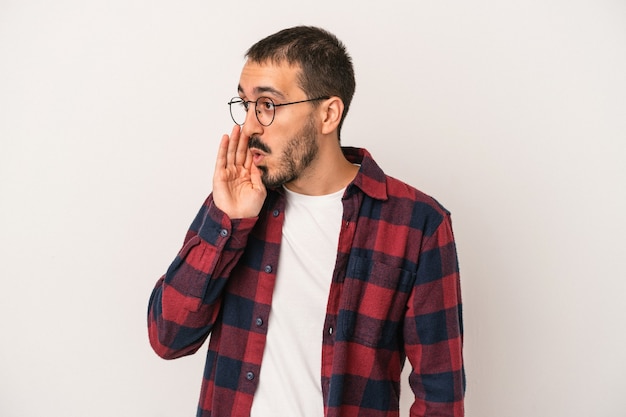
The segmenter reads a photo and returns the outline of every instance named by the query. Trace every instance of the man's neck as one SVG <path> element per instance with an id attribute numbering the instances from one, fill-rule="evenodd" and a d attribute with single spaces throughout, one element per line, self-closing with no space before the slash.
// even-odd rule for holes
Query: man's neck
<path id="1" fill-rule="evenodd" d="M 355 177 L 359 169 L 359 167 L 349 162 L 343 154 L 338 144 L 334 144 L 330 146 L 321 147 L 317 158 L 302 174 L 299 178 L 285 185 L 289 190 L 300 194 L 311 195 L 325 195 L 333 193 L 346 187 Z"/>

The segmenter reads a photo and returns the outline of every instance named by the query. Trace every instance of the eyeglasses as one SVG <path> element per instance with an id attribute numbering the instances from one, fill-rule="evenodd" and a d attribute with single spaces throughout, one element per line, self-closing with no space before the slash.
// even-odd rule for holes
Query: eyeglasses
<path id="1" fill-rule="evenodd" d="M 239 97 L 233 97 L 228 103 L 230 110 L 231 117 L 235 123 L 241 126 L 245 123 L 246 117 L 251 104 L 254 104 L 256 117 L 260 124 L 266 127 L 272 124 L 275 116 L 276 107 L 284 106 L 320 100 L 324 100 L 330 98 L 329 96 L 315 98 L 304 100 L 278 104 L 268 97 L 260 97 L 255 101 L 246 101 Z"/>

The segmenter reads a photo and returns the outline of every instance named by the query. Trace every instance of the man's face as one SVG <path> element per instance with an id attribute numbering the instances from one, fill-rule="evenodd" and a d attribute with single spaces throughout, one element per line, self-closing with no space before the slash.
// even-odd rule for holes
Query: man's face
<path id="1" fill-rule="evenodd" d="M 243 134 L 249 137 L 249 147 L 253 157 L 253 162 L 262 173 L 262 179 L 266 187 L 275 188 L 299 179 L 318 156 L 317 130 L 311 104 L 307 103 L 276 107 L 274 120 L 269 127 L 261 125 L 255 115 L 254 103 L 251 103 L 243 129 Z M 244 100 L 255 101 L 260 97 L 267 97 L 277 104 L 303 100 L 307 99 L 306 95 L 297 83 L 298 68 L 284 64 L 280 65 L 269 63 L 261 64 L 247 61 L 242 71 L 239 86 L 239 94 Z"/>

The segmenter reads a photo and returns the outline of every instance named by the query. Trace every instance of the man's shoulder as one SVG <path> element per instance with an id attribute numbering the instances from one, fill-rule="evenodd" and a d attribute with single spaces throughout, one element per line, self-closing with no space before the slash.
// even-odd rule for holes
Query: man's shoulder
<path id="1" fill-rule="evenodd" d="M 405 182 L 389 175 L 378 165 L 372 156 L 366 149 L 362 148 L 343 147 L 342 149 L 347 159 L 353 163 L 361 164 L 361 168 L 355 182 L 366 194 L 373 198 L 382 200 L 386 206 L 391 206 L 398 211 L 413 211 L 421 209 L 436 212 L 439 216 L 444 217 L 450 214 L 448 210 L 434 198 L 428 194 Z"/>
<path id="2" fill-rule="evenodd" d="M 406 202 L 411 202 L 415 205 L 426 205 L 442 215 L 449 215 L 449 212 L 440 202 L 430 195 L 411 185 L 403 181 L 389 175 L 385 175 L 386 179 L 388 197 L 391 204 L 398 203 L 398 201 L 404 201 L 406 206 Z"/>

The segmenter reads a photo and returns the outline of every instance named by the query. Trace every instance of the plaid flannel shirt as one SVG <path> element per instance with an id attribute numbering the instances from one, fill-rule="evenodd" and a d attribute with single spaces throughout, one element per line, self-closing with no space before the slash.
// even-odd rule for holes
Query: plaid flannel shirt
<path id="1" fill-rule="evenodd" d="M 351 162 L 361 165 L 359 173 L 347 188 L 342 200 L 344 209 L 336 262 L 329 294 L 323 334 L 321 382 L 326 417 L 348 417 L 355 416 L 390 417 L 399 415 L 400 376 L 406 357 L 412 366 L 409 382 L 414 395 L 410 416 L 464 416 L 465 381 L 462 354 L 462 323 L 460 285 L 456 252 L 449 213 L 433 199 L 405 184 L 384 174 L 365 149 L 343 148 L 344 153 Z M 271 323 L 270 310 L 281 238 L 285 201 L 281 191 L 270 190 L 259 216 L 251 219 L 230 219 L 214 205 L 210 195 L 188 231 L 182 248 L 164 276 L 159 279 L 150 299 L 148 315 L 149 338 L 153 348 L 161 357 L 171 359 L 195 353 L 211 333 L 197 417 L 230 417 L 249 416 L 261 366 L 268 327 Z"/>

